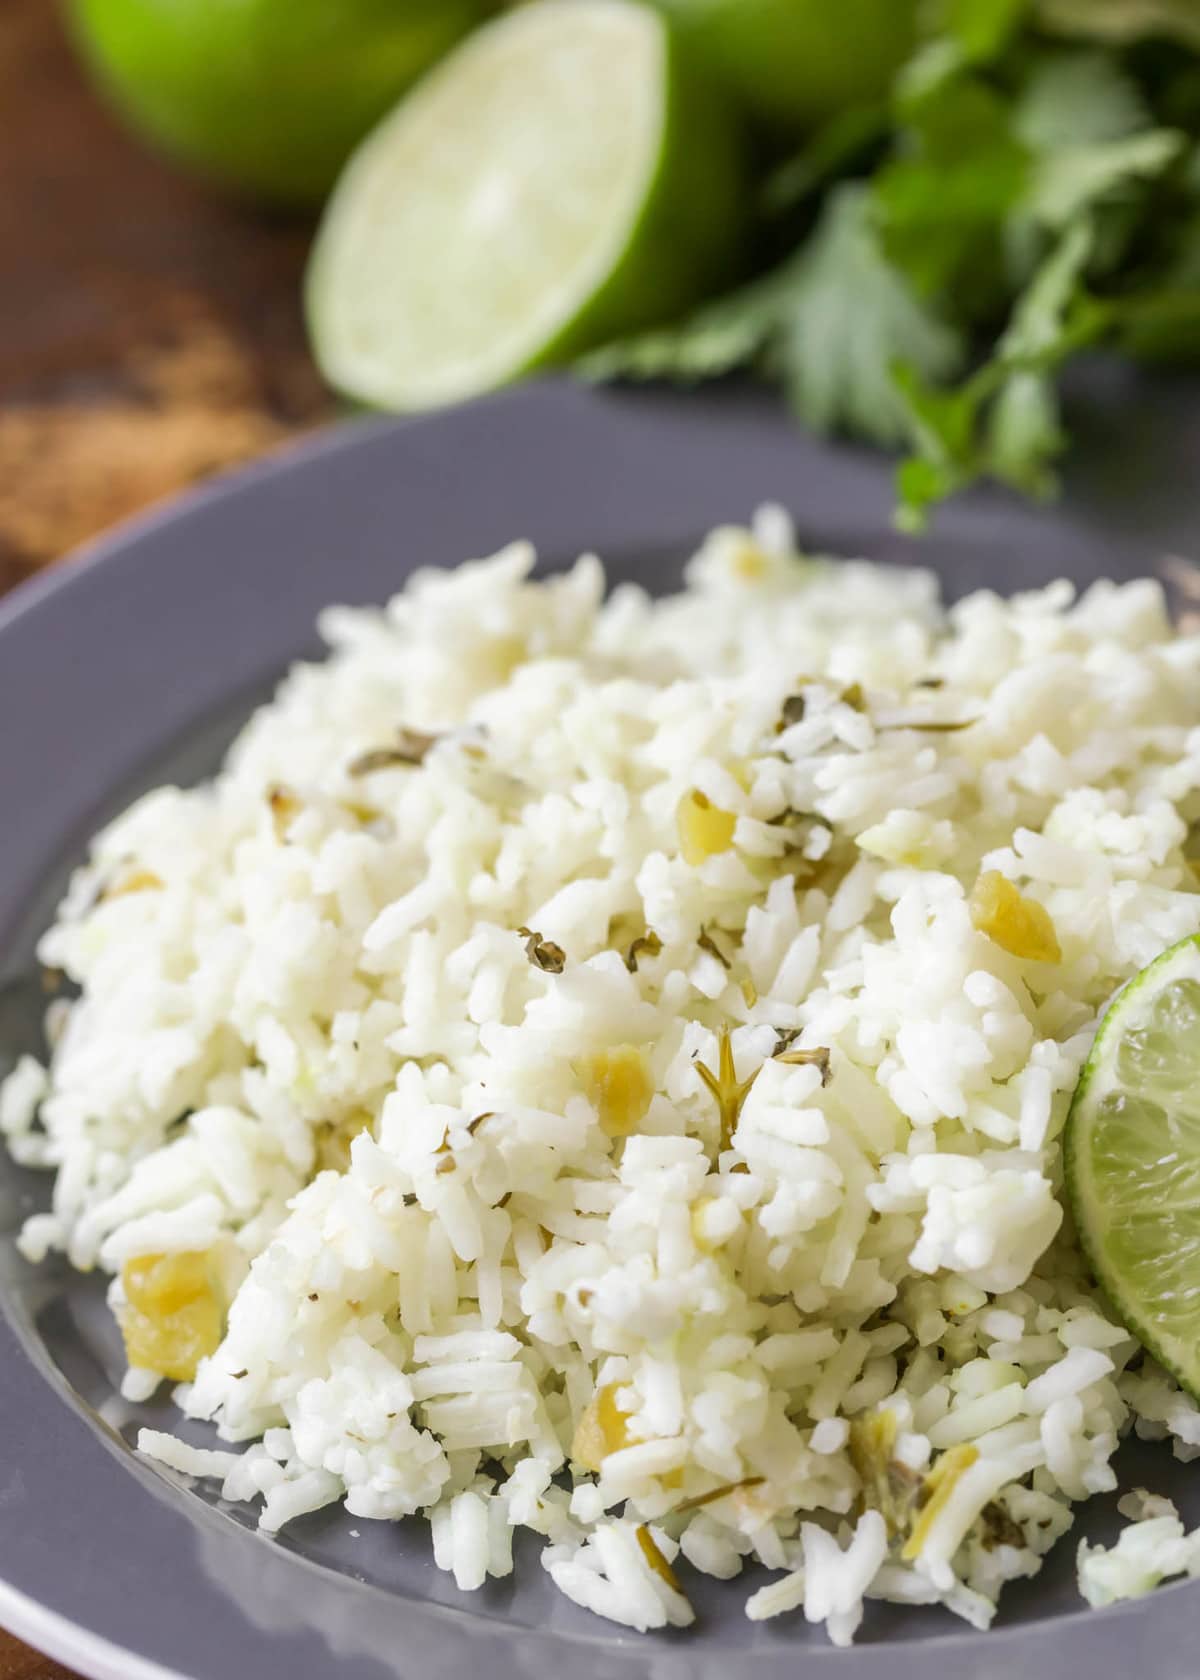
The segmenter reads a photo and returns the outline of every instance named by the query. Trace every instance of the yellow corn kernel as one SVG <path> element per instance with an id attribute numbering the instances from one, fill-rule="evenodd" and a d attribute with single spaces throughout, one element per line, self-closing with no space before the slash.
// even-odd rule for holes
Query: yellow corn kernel
<path id="1" fill-rule="evenodd" d="M 644 1053 L 636 1045 L 622 1044 L 583 1058 L 580 1070 L 587 1095 L 597 1109 L 601 1127 L 610 1138 L 626 1137 L 635 1132 L 647 1112 L 654 1093 L 654 1086 Z"/>
<path id="2" fill-rule="evenodd" d="M 960 1445 L 943 1452 L 926 1476 L 924 1484 L 930 1495 L 923 1507 L 901 1552 L 901 1557 L 906 1561 L 912 1561 L 920 1555 L 934 1523 L 947 1503 L 959 1479 L 979 1459 L 978 1449 L 972 1445 Z"/>
<path id="3" fill-rule="evenodd" d="M 692 1238 L 695 1246 L 701 1253 L 712 1253 L 714 1245 L 704 1232 L 704 1216 L 708 1208 L 714 1204 L 716 1198 L 706 1196 L 698 1199 L 692 1206 L 690 1212 L 690 1226 Z"/>
<path id="4" fill-rule="evenodd" d="M 677 1491 L 682 1488 L 684 1481 L 684 1468 L 680 1466 L 672 1470 L 662 1473 L 658 1478 L 663 1488 L 669 1491 Z"/>
<path id="5" fill-rule="evenodd" d="M 475 669 L 485 675 L 498 685 L 507 681 L 513 673 L 529 656 L 525 639 L 515 634 L 491 636 L 480 650 L 475 663 Z"/>
<path id="6" fill-rule="evenodd" d="M 119 1317 L 129 1364 L 157 1372 L 174 1381 L 191 1381 L 200 1359 L 213 1353 L 221 1341 L 224 1312 L 205 1251 L 174 1254 L 138 1256 L 126 1262 L 121 1274 L 127 1303 Z"/>
<path id="7" fill-rule="evenodd" d="M 725 1198 L 713 1196 L 702 1196 L 693 1203 L 690 1210 L 690 1227 L 693 1243 L 699 1253 L 710 1255 L 716 1252 L 731 1239 L 728 1227 L 723 1221 L 714 1235 L 708 1219 L 709 1210 L 722 1205 L 726 1207 L 730 1205 Z"/>
<path id="8" fill-rule="evenodd" d="M 729 564 L 732 572 L 739 580 L 752 583 L 760 581 L 768 574 L 770 567 L 768 557 L 752 538 L 745 536 L 732 549 Z"/>
<path id="9" fill-rule="evenodd" d="M 1019 958 L 1047 962 L 1062 961 L 1062 953 L 1052 919 L 1044 906 L 1020 893 L 1011 881 L 997 871 L 986 871 L 978 879 L 968 901 L 974 926 L 1009 953 Z"/>
<path id="10" fill-rule="evenodd" d="M 681 1593 L 682 1589 L 678 1578 L 645 1524 L 640 1524 L 636 1531 L 639 1546 L 650 1568 L 675 1592 Z"/>
<path id="11" fill-rule="evenodd" d="M 129 872 L 106 889 L 102 895 L 105 900 L 147 891 L 160 890 L 164 887 L 164 882 L 158 874 L 148 869 L 138 868 Z"/>
<path id="12" fill-rule="evenodd" d="M 571 1450 L 571 1459 L 583 1469 L 598 1473 L 605 1458 L 628 1445 L 627 1415 L 616 1404 L 617 1385 L 611 1384 L 599 1389 L 581 1416 L 575 1432 Z"/>
<path id="13" fill-rule="evenodd" d="M 677 823 L 681 853 L 688 866 L 697 867 L 708 858 L 731 848 L 737 819 L 735 814 L 717 807 L 700 790 L 692 789 L 683 795 L 677 808 Z"/>

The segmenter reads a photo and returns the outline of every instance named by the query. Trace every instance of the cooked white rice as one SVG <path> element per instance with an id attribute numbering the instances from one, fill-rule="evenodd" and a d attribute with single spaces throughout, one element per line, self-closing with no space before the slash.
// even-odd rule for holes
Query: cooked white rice
<path id="1" fill-rule="evenodd" d="M 1157 585 L 1053 587 L 1009 601 L 981 593 L 944 612 L 926 574 L 796 558 L 783 516 L 768 511 L 751 532 L 716 531 L 690 566 L 685 593 L 658 603 L 625 586 L 607 598 L 597 560 L 537 583 L 524 545 L 453 572 L 423 571 L 385 610 L 326 612 L 327 661 L 295 669 L 204 787 L 151 793 L 98 837 L 39 953 L 83 988 L 64 1014 L 48 1074 L 27 1059 L 0 1092 L 0 1126 L 17 1158 L 56 1169 L 53 1212 L 29 1221 L 25 1250 L 108 1269 L 119 1314 L 127 1261 L 202 1250 L 229 1304 L 223 1341 L 174 1398 L 239 1452 L 199 1451 L 144 1431 L 142 1451 L 261 1505 L 266 1530 L 337 1500 L 358 1520 L 429 1515 L 435 1559 L 465 1590 L 511 1570 L 514 1526 L 545 1535 L 544 1566 L 578 1604 L 641 1629 L 689 1622 L 688 1569 L 728 1578 L 756 1559 L 778 1576 L 747 1598 L 751 1618 L 797 1611 L 849 1642 L 870 1596 L 946 1607 L 986 1627 L 1005 1580 L 1034 1573 L 1082 1498 L 1115 1485 L 1109 1459 L 1129 1427 L 1200 1452 L 1200 1412 L 1106 1315 L 1063 1226 L 1058 1133 L 1101 1009 L 1121 983 L 1171 942 L 1200 930 L 1200 900 L 1182 846 L 1200 810 L 1199 641 L 1173 635 Z M 1083 1587 L 1094 1603 L 1148 1586 L 1200 1556 L 1171 1512 L 1150 1509 L 1111 1553 L 1084 1552 Z M 976 927 L 967 896 L 992 869 L 1049 912 L 1062 960 L 1016 956 Z M 592 1068 L 615 1047 L 649 1079 L 633 1135 L 614 1138 Z M 725 1027 L 747 1092 L 727 1148 L 701 1065 L 716 1073 Z M 678 812 L 698 791 L 727 828 L 711 855 L 687 862 Z M 438 738 L 400 743 L 417 762 L 378 767 L 403 728 Z M 607 1414 L 593 1470 L 571 1461 Z M 144 1398 L 160 1376 L 135 1368 L 125 1392 Z"/>

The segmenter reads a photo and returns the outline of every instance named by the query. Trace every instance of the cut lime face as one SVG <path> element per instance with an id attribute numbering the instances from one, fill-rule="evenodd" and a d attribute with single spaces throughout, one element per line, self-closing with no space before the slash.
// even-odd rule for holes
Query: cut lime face
<path id="1" fill-rule="evenodd" d="M 1139 974 L 1118 996 L 1106 1014 L 1072 1102 L 1065 1135 L 1066 1183 L 1084 1251 L 1119 1318 L 1192 1395 L 1200 1395 L 1200 939 L 1199 935 L 1176 944 Z"/>
<path id="2" fill-rule="evenodd" d="M 317 358 L 330 382 L 361 401 L 401 410 L 433 407 L 490 389 L 529 368 L 677 312 L 723 274 L 736 248 L 736 140 L 720 109 L 691 86 L 662 19 L 628 0 L 576 0 L 572 5 L 536 4 L 514 12 L 477 33 L 427 78 L 363 144 L 342 177 L 321 227 L 308 276 L 309 317 Z"/>

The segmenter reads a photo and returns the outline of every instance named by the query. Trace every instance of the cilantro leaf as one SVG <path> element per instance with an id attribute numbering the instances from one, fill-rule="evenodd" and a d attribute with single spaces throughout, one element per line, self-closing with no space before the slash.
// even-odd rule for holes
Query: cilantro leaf
<path id="1" fill-rule="evenodd" d="M 1119 270 L 1135 249 L 1145 249 L 1146 212 L 1151 203 L 1149 183 L 1171 171 L 1187 142 L 1179 130 L 1154 127 L 1140 89 L 1113 55 L 1089 51 L 1053 52 L 1034 59 L 1015 107 L 1014 128 L 1032 151 L 1027 188 L 1007 219 L 1003 239 L 1014 283 L 1031 274 L 1047 250 L 1047 237 L 1060 231 L 1086 209 L 1096 208 L 1093 271 L 1110 275 Z"/>
<path id="2" fill-rule="evenodd" d="M 861 184 L 846 183 L 829 196 L 815 231 L 797 254 L 768 276 L 703 308 L 679 326 L 648 332 L 601 348 L 583 359 L 578 370 L 589 378 L 670 379 L 686 383 L 711 378 L 747 364 L 762 365 L 778 379 L 801 417 L 820 433 L 846 432 L 892 446 L 908 439 L 907 413 L 892 384 L 890 366 L 903 353 L 927 380 L 952 378 L 963 362 L 963 337 L 922 302 L 885 256 L 873 225 L 868 193 Z"/>
<path id="3" fill-rule="evenodd" d="M 1090 205 L 1129 183 L 1159 175 L 1183 153 L 1187 139 L 1182 133 L 1167 129 L 1152 129 L 1126 138 L 1097 144 L 1066 146 L 1046 153 L 1033 174 L 1025 206 L 1034 219 L 1051 229 L 1062 230 Z"/>
<path id="4" fill-rule="evenodd" d="M 847 431 L 887 445 L 903 441 L 908 435 L 905 407 L 896 392 L 889 370 L 901 354 L 929 381 L 950 378 L 963 362 L 963 337 L 916 294 L 903 275 L 888 261 L 874 226 L 870 199 L 865 187 L 854 183 L 841 186 L 830 198 L 788 291 L 780 326 L 768 352 L 798 413 L 820 433 Z"/>
<path id="5" fill-rule="evenodd" d="M 943 28 L 962 54 L 964 61 L 973 64 L 982 64 L 996 57 L 1009 43 L 1029 9 L 1029 0 L 946 0 Z"/>
<path id="6" fill-rule="evenodd" d="M 1098 144 L 1120 140 L 1151 125 L 1147 108 L 1136 83 L 1108 53 L 1091 50 L 1067 50 L 1053 53 L 1035 62 L 1027 83 L 1016 102 L 1013 125 L 1018 136 L 1034 150 L 1048 150 L 1063 146 Z"/>
<path id="7" fill-rule="evenodd" d="M 922 99 L 965 70 L 984 68 L 1003 55 L 1029 10 L 1030 0 L 939 0 L 930 0 L 924 41 L 896 79 L 897 105 L 902 108 Z"/>
<path id="8" fill-rule="evenodd" d="M 746 366 L 775 381 L 810 428 L 911 448 L 897 471 L 898 523 L 918 530 L 934 504 L 985 476 L 1041 497 L 1055 489 L 1055 463 L 1066 443 L 1056 387 L 1063 363 L 1098 340 L 1136 355 L 1200 356 L 1200 61 L 1170 43 L 1200 44 L 1200 0 L 923 0 L 923 39 L 886 98 L 849 106 L 759 184 L 752 204 L 774 241 L 798 210 L 817 219 L 795 252 L 773 271 L 678 322 L 594 352 L 581 366 L 588 376 L 701 380 Z"/>
<path id="9" fill-rule="evenodd" d="M 575 369 L 584 378 L 597 381 L 665 379 L 690 384 L 716 378 L 755 361 L 778 326 L 795 261 L 704 306 L 680 322 L 613 341 L 582 357 Z"/>
<path id="10" fill-rule="evenodd" d="M 897 388 L 906 406 L 918 454 L 897 473 L 898 524 L 908 532 L 924 529 L 931 505 L 982 476 L 991 476 L 1033 495 L 1047 495 L 1054 486 L 1052 463 L 1064 444 L 1052 375 L 1066 358 L 1102 335 L 1110 325 L 1109 312 L 1086 291 L 1084 279 L 1094 237 L 1090 223 L 1084 218 L 1069 227 L 1019 300 L 994 355 L 957 390 L 937 390 L 909 363 L 899 363 L 893 372 Z"/>
<path id="11" fill-rule="evenodd" d="M 1016 372 L 1010 375 L 998 392 L 988 418 L 986 453 L 981 464 L 992 476 L 1041 500 L 1052 495 L 1057 483 L 1051 465 L 1066 445 L 1056 391 L 1052 380 L 1045 372 Z"/>
<path id="12" fill-rule="evenodd" d="M 1200 14 L 1193 0 L 1039 0 L 1038 17 L 1041 23 L 1064 34 L 1117 44 L 1125 44 L 1155 36 L 1175 39 L 1200 49 Z"/>
<path id="13" fill-rule="evenodd" d="M 1013 132 L 1010 106 L 1000 94 L 972 74 L 946 81 L 906 107 L 906 121 L 899 134 L 898 155 L 875 174 L 872 190 L 886 251 L 925 295 L 954 290 L 964 297 L 971 296 L 976 282 L 985 302 L 999 264 L 999 237 L 1004 221 L 1029 186 L 1030 151 Z"/>
<path id="14" fill-rule="evenodd" d="M 1092 226 L 1084 219 L 1069 227 L 1024 294 L 1017 301 L 1009 324 L 997 345 L 997 361 L 1002 365 L 1045 367 L 1066 350 L 1074 348 L 1068 328 L 1076 328 L 1075 313 L 1087 298 L 1082 285 L 1093 242 Z"/>

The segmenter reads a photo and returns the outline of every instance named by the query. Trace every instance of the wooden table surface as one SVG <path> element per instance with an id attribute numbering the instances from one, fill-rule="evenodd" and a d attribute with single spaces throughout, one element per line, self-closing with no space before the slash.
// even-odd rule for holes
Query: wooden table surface
<path id="1" fill-rule="evenodd" d="M 65 42 L 57 0 L 0 0 L 0 254 L 0 590 L 127 513 L 215 469 L 237 462 L 329 414 L 331 407 L 304 347 L 298 284 L 310 231 L 302 220 L 269 217 L 222 201 L 166 166 L 124 133 L 87 87 Z"/>
<path id="2" fill-rule="evenodd" d="M 56 0 L 0 0 L 0 370 L 0 593 L 123 516 L 189 482 L 246 458 L 333 412 L 305 350 L 299 305 L 299 280 L 310 230 L 303 222 L 269 218 L 222 201 L 164 166 L 123 133 L 86 86 L 66 45 Z M 0 1680 L 72 1680 L 67 1671 L 0 1631 Z"/>

